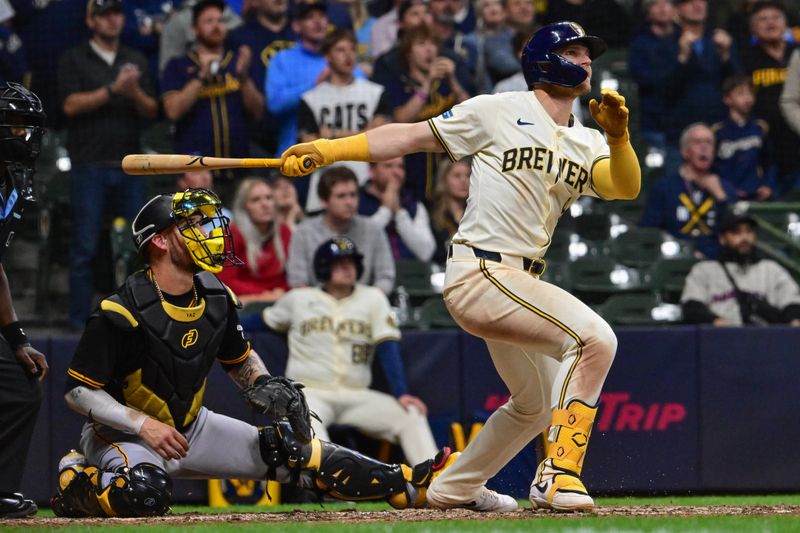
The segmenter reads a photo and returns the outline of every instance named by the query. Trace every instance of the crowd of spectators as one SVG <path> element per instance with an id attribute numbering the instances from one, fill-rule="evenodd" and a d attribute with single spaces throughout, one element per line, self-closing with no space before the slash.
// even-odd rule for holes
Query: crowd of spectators
<path id="1" fill-rule="evenodd" d="M 51 130 L 65 132 L 71 167 L 74 244 L 70 264 L 70 320 L 79 328 L 92 308 L 92 263 L 109 214 L 130 218 L 143 199 L 142 180 L 127 179 L 118 169 L 121 156 L 141 150 L 142 133 L 156 123 L 168 123 L 174 152 L 225 157 L 274 156 L 295 142 L 348 136 L 391 121 L 408 122 L 428 119 L 477 94 L 526 89 L 518 59 L 525 41 L 540 24 L 563 19 L 574 20 L 616 48 L 627 48 L 628 71 L 638 89 L 634 142 L 644 151 L 658 150 L 665 155 L 661 181 L 644 184 L 651 191 L 640 226 L 654 226 L 693 242 L 700 255 L 713 259 L 719 251 L 717 222 L 735 200 L 779 200 L 799 188 L 800 164 L 794 154 L 800 144 L 800 61 L 795 24 L 800 11 L 774 0 L 746 0 L 721 18 L 707 0 L 643 0 L 631 3 L 614 0 L 292 0 L 175 0 L 171 1 L 93 0 L 0 0 L 0 78 L 27 83 L 43 98 Z M 247 301 L 273 302 L 288 288 L 315 283 L 309 257 L 317 245 L 332 235 L 349 234 L 365 255 L 364 280 L 392 293 L 396 259 L 412 259 L 444 265 L 449 241 L 464 210 L 469 188 L 469 161 L 451 163 L 434 154 L 417 154 L 381 164 L 353 163 L 293 181 L 274 175 L 215 172 L 213 183 L 233 215 L 235 240 L 246 266 L 222 276 Z M 188 176 L 183 183 L 205 183 L 212 176 Z"/>

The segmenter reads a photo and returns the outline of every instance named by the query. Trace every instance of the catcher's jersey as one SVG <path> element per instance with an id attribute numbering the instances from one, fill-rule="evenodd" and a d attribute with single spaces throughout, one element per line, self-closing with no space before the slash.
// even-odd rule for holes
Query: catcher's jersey
<path id="1" fill-rule="evenodd" d="M 285 376 L 317 388 L 367 388 L 371 381 L 371 366 L 374 347 L 385 340 L 400 340 L 400 333 L 386 297 L 383 292 L 374 287 L 357 284 L 351 296 L 338 300 L 318 287 L 297 288 L 288 293 L 272 306 L 264 310 L 263 319 L 268 326 L 277 331 L 288 331 L 289 357 Z"/>
<path id="2" fill-rule="evenodd" d="M 559 218 L 580 195 L 596 195 L 592 187 L 591 176 L 593 165 L 610 154 L 607 144 L 600 131 L 587 128 L 574 120 L 572 127 L 556 125 L 531 90 L 474 97 L 429 120 L 429 124 L 453 162 L 473 154 L 470 190 L 466 210 L 453 240 L 491 251 L 527 257 L 542 257 L 549 246 L 553 232 Z"/>

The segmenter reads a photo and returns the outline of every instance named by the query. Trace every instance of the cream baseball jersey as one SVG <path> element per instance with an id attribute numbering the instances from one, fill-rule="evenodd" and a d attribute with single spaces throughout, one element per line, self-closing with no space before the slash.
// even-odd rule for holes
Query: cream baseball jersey
<path id="1" fill-rule="evenodd" d="M 609 150 L 604 135 L 573 120 L 572 126 L 559 126 L 553 121 L 532 91 L 476 96 L 427 121 L 453 162 L 472 154 L 472 169 L 467 207 L 453 242 L 459 242 L 490 251 L 526 257 L 542 257 L 550 243 L 558 219 L 580 195 L 597 196 L 592 187 L 591 176 L 593 166 L 601 159 L 609 157 Z"/>
<path id="2" fill-rule="evenodd" d="M 378 288 L 357 284 L 350 296 L 338 300 L 318 287 L 297 288 L 289 292 L 271 307 L 264 309 L 263 320 L 272 330 L 288 332 L 289 357 L 285 376 L 316 388 L 367 388 L 371 381 L 371 366 L 374 349 L 380 342 L 400 339 L 400 333 L 386 297 Z"/>

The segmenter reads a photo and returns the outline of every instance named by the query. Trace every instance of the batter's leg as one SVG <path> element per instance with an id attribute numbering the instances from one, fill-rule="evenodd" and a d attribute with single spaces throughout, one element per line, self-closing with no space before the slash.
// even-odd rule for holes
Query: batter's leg
<path id="1" fill-rule="evenodd" d="M 409 464 L 416 464 L 432 457 L 437 453 L 437 448 L 426 417 L 415 409 L 406 410 L 395 398 L 387 394 L 368 389 L 346 392 L 345 405 L 339 420 L 342 423 L 350 425 L 368 435 L 395 443 L 399 443 Z"/>
<path id="2" fill-rule="evenodd" d="M 509 401 L 492 414 L 482 429 L 467 446 L 455 464 L 440 475 L 432 484 L 428 492 L 429 503 L 441 507 L 450 507 L 478 500 L 485 487 L 486 481 L 495 475 L 538 434 L 546 428 L 550 419 L 549 396 L 549 386 L 558 368 L 558 362 L 540 354 L 528 353 L 518 346 L 497 341 L 487 341 L 488 348 L 498 372 L 512 394 Z"/>

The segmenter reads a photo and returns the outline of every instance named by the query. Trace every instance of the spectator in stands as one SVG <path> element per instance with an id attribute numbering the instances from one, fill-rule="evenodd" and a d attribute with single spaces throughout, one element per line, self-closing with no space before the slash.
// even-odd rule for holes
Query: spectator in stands
<path id="1" fill-rule="evenodd" d="M 120 37 L 124 23 L 122 2 L 118 0 L 92 0 L 87 4 L 86 22 L 92 33 L 91 40 L 63 53 L 60 59 L 58 73 L 60 100 L 63 112 L 67 119 L 67 147 L 72 164 L 71 181 L 72 234 L 76 236 L 71 245 L 69 322 L 74 329 L 82 328 L 92 307 L 93 281 L 92 265 L 100 236 L 108 234 L 108 227 L 104 222 L 104 211 L 108 204 L 114 217 L 121 216 L 131 222 L 143 202 L 144 194 L 143 180 L 128 178 L 119 167 L 125 154 L 141 152 L 140 135 L 146 123 L 156 117 L 157 105 L 145 58 L 137 52 L 120 44 Z"/>
<path id="2" fill-rule="evenodd" d="M 333 139 L 353 135 L 391 121 L 392 110 L 383 86 L 365 79 L 355 77 L 357 43 L 354 34 L 348 30 L 335 30 L 326 36 L 320 49 L 325 58 L 329 75 L 327 79 L 303 95 L 298 110 L 298 136 L 300 141 L 307 142 L 321 138 Z M 319 201 L 315 191 L 320 173 L 314 173 L 310 179 L 297 178 L 294 183 L 300 193 L 301 201 L 308 211 L 319 210 Z M 368 164 L 363 162 L 345 162 L 344 165 L 354 171 L 361 186 L 367 182 L 369 171 Z M 303 190 L 310 180 L 310 190 Z"/>
<path id="3" fill-rule="evenodd" d="M 280 223 L 285 225 L 293 231 L 305 215 L 298 201 L 297 192 L 290 178 L 277 174 L 271 181 L 273 188 L 276 206 L 276 214 Z"/>
<path id="4" fill-rule="evenodd" d="M 637 84 L 639 97 L 640 137 L 649 146 L 662 150 L 666 149 L 666 134 L 664 128 L 664 116 L 666 105 L 664 91 L 666 78 L 671 72 L 662 65 L 663 58 L 673 56 L 675 52 L 675 40 L 680 30 L 675 23 L 675 9 L 672 0 L 644 0 L 642 6 L 647 24 L 632 41 L 629 49 L 636 52 L 629 54 L 629 72 Z"/>
<path id="5" fill-rule="evenodd" d="M 536 12 L 534 4 L 534 0 L 503 0 L 503 4 L 507 14 L 507 23 L 516 33 L 520 33 L 526 35 L 528 39 L 534 32 L 537 26 L 535 20 Z"/>
<path id="6" fill-rule="evenodd" d="M 353 21 L 346 6 L 334 0 L 329 1 L 325 0 L 324 4 L 326 8 L 326 15 L 330 26 L 329 29 L 340 29 L 353 30 Z M 314 4 L 319 2 L 319 0 L 296 0 L 295 5 L 302 3 L 309 4 Z"/>
<path id="7" fill-rule="evenodd" d="M 672 53 L 659 58 L 659 62 L 666 73 L 663 78 L 664 86 L 664 123 L 667 145 L 666 173 L 671 175 L 680 163 L 681 150 L 678 143 L 682 131 L 691 123 L 698 121 L 709 123 L 718 122 L 724 118 L 721 90 L 722 81 L 740 69 L 732 49 L 732 38 L 722 29 L 712 29 L 707 26 L 708 9 L 707 0 L 677 0 L 676 7 L 680 29 L 674 36 Z"/>
<path id="8" fill-rule="evenodd" d="M 715 134 L 716 152 L 715 170 L 735 187 L 739 199 L 767 200 L 772 198 L 775 189 L 774 169 L 769 158 L 766 143 L 769 126 L 762 120 L 752 118 L 751 113 L 754 102 L 754 92 L 750 77 L 744 74 L 739 74 L 728 78 L 723 85 L 723 100 L 728 110 L 728 117 L 724 121 L 711 126 Z"/>
<path id="9" fill-rule="evenodd" d="M 218 276 L 239 298 L 243 304 L 258 302 L 273 302 L 280 298 L 289 288 L 286 279 L 286 265 L 291 237 L 291 229 L 278 221 L 273 188 L 269 182 L 260 178 L 249 178 L 242 181 L 238 188 L 233 205 L 233 222 L 231 229 L 235 251 L 244 264 L 237 266 L 226 266 Z"/>
<path id="10" fill-rule="evenodd" d="M 404 74 L 387 85 L 387 93 L 392 106 L 395 122 L 416 122 L 437 116 L 470 97 L 456 73 L 456 66 L 453 60 L 443 55 L 439 55 L 436 35 L 430 27 L 421 26 L 405 31 L 400 41 L 401 59 L 405 69 Z M 420 153 L 406 156 L 406 171 L 410 179 L 408 186 L 419 200 L 425 200 L 432 191 L 433 181 L 440 155 L 431 153 Z"/>
<path id="11" fill-rule="evenodd" d="M 197 3 L 203 0 L 183 0 L 181 7 L 171 15 L 162 29 L 159 46 L 159 68 L 162 73 L 170 60 L 181 57 L 189 52 L 196 39 L 196 33 L 194 29 L 194 9 Z M 241 18 L 229 7 L 223 3 L 223 10 L 222 22 L 228 31 L 232 30 L 242 24 Z"/>
<path id="12" fill-rule="evenodd" d="M 15 12 L 7 0 L 1 0 L 0 5 L 0 86 L 5 86 L 5 82 L 14 82 L 29 86 L 31 79 L 31 73 L 29 68 L 25 45 L 14 30 L 12 23 Z"/>
<path id="13" fill-rule="evenodd" d="M 494 87 L 492 91 L 494 94 L 513 91 L 525 91 L 529 90 L 524 74 L 520 69 L 514 74 L 499 81 Z M 512 40 L 512 44 L 518 64 L 520 60 L 522 50 L 530 37 L 520 33 L 516 33 Z M 574 108 L 580 108 L 580 103 L 579 99 L 575 99 Z"/>
<path id="14" fill-rule="evenodd" d="M 321 51 L 321 45 L 328 32 L 327 6 L 322 3 L 301 3 L 297 5 L 293 27 L 298 37 L 298 43 L 295 47 L 278 52 L 268 66 L 265 89 L 269 110 L 280 122 L 278 145 L 278 154 L 298 141 L 297 128 L 297 111 L 302 95 L 330 77 L 330 70 Z M 364 78 L 363 74 L 357 67 L 354 72 L 354 76 Z"/>
<path id="15" fill-rule="evenodd" d="M 718 260 L 702 261 L 694 266 L 687 277 L 681 298 L 685 321 L 690 323 L 720 326 L 762 325 L 782 323 L 800 327 L 800 289 L 790 274 L 775 261 L 762 258 L 754 247 L 757 238 L 755 221 L 748 216 L 729 213 L 719 223 L 721 249 Z"/>
<path id="16" fill-rule="evenodd" d="M 629 45 L 631 26 L 630 17 L 621 4 L 615 0 L 548 0 L 547 9 L 544 19 L 546 23 L 567 20 L 572 21 L 582 26 L 588 34 L 600 37 L 611 47 L 625 47 Z"/>
<path id="17" fill-rule="evenodd" d="M 466 35 L 456 26 L 455 15 L 459 5 L 458 0 L 430 0 L 430 10 L 432 17 L 432 28 L 439 41 L 441 48 L 452 52 L 458 57 L 465 62 L 471 75 L 474 76 L 477 63 L 477 50 L 472 40 L 465 39 Z"/>
<path id="18" fill-rule="evenodd" d="M 800 175 L 800 160 L 797 156 L 797 149 L 800 144 L 800 136 L 791 129 L 784 118 L 780 108 L 780 97 L 787 74 L 787 69 L 791 55 L 796 46 L 793 36 L 788 32 L 786 15 L 782 4 L 774 0 L 760 0 L 751 7 L 750 25 L 754 42 L 739 52 L 745 71 L 750 74 L 755 91 L 755 104 L 753 108 L 753 116 L 765 120 L 769 127 L 769 138 L 775 163 L 777 167 L 777 196 L 792 188 Z"/>
<path id="19" fill-rule="evenodd" d="M 372 57 L 376 58 L 394 47 L 396 43 L 398 32 L 399 7 L 409 0 L 395 0 L 392 7 L 389 11 L 377 18 L 370 31 L 370 49 Z M 428 0 L 418 0 L 421 5 Z"/>
<path id="20" fill-rule="evenodd" d="M 229 36 L 229 45 L 232 50 L 246 44 L 253 52 L 252 76 L 257 88 L 262 92 L 265 85 L 266 72 L 271 59 L 280 51 L 295 46 L 297 37 L 289 20 L 288 0 L 253 0 L 248 14 L 243 25 L 233 30 Z M 266 109 L 261 119 L 251 123 L 250 138 L 265 150 L 267 154 L 277 153 L 278 121 Z"/>
<path id="21" fill-rule="evenodd" d="M 452 236 L 456 233 L 458 226 L 466 208 L 467 199 L 469 194 L 469 186 L 471 170 L 471 158 L 467 157 L 454 163 L 447 160 L 440 165 L 433 197 L 431 216 L 431 227 L 436 243 L 436 249 L 433 259 L 436 263 L 442 265 L 446 264 L 448 249 Z"/>
<path id="22" fill-rule="evenodd" d="M 264 98 L 254 83 L 251 70 L 252 54 L 250 48 L 245 45 L 234 51 L 226 48 L 225 41 L 228 31 L 223 21 L 224 2 L 220 0 L 200 0 L 195 6 L 193 12 L 193 27 L 196 34 L 196 41 L 192 50 L 182 57 L 172 59 L 164 69 L 162 80 L 162 100 L 166 116 L 176 124 L 175 137 L 175 148 L 178 153 L 210 155 L 218 157 L 243 157 L 249 154 L 247 117 L 260 118 L 264 105 Z"/>
<path id="23" fill-rule="evenodd" d="M 385 229 L 394 259 L 406 259 L 415 258 L 424 262 L 430 261 L 435 251 L 436 245 L 431 229 L 428 212 L 422 203 L 416 200 L 412 194 L 403 188 L 406 177 L 404 160 L 401 156 L 391 160 L 370 164 L 370 180 L 361 190 L 359 202 L 359 213 L 370 217 L 371 221 Z"/>
<path id="24" fill-rule="evenodd" d="M 506 24 L 507 15 L 502 0 L 481 0 L 479 4 L 479 12 L 480 16 L 477 31 L 467 37 L 474 43 L 477 52 L 476 83 L 479 92 L 487 92 L 499 81 L 520 72 L 519 54 L 515 52 L 513 41 L 515 34 L 513 29 Z"/>
<path id="25" fill-rule="evenodd" d="M 716 234 L 716 221 L 726 209 L 728 203 L 736 200 L 736 192 L 731 184 L 712 171 L 714 159 L 714 134 L 708 126 L 702 123 L 688 125 L 680 137 L 680 145 L 683 162 L 677 172 L 664 176 L 653 187 L 648 195 L 647 203 L 640 226 L 660 228 L 679 238 L 692 240 L 698 252 L 708 259 L 716 258 L 719 245 Z"/>
<path id="26" fill-rule="evenodd" d="M 177 189 L 182 191 L 191 188 L 201 188 L 209 190 L 216 193 L 213 175 L 211 171 L 205 170 L 194 170 L 180 174 L 176 182 Z M 224 204 L 221 208 L 222 214 L 230 220 L 233 219 L 232 213 Z M 224 202 L 230 205 L 230 201 Z"/>
<path id="27" fill-rule="evenodd" d="M 139 51 L 148 61 L 150 79 L 159 80 L 159 54 L 160 38 L 164 25 L 177 6 L 170 0 L 137 0 L 124 2 L 125 24 L 121 38 L 123 43 Z"/>
<path id="28" fill-rule="evenodd" d="M 317 283 L 313 266 L 313 256 L 320 244 L 333 237 L 341 235 L 350 238 L 364 256 L 363 263 L 363 274 L 360 278 L 360 282 L 378 287 L 387 295 L 392 291 L 395 278 L 395 267 L 390 247 L 385 232 L 368 218 L 358 214 L 358 183 L 355 174 L 348 168 L 341 166 L 334 166 L 325 170 L 320 179 L 318 191 L 324 210 L 322 214 L 305 220 L 298 225 L 293 235 L 286 269 L 289 287 L 311 286 Z"/>
<path id="29" fill-rule="evenodd" d="M 338 4 L 347 8 L 353 23 L 352 31 L 355 36 L 357 43 L 357 49 L 359 61 L 365 64 L 369 63 L 370 65 L 373 57 L 370 48 L 370 41 L 371 31 L 376 19 L 369 14 L 365 0 L 337 0 Z M 347 28 L 336 28 L 342 30 L 347 30 Z"/>

